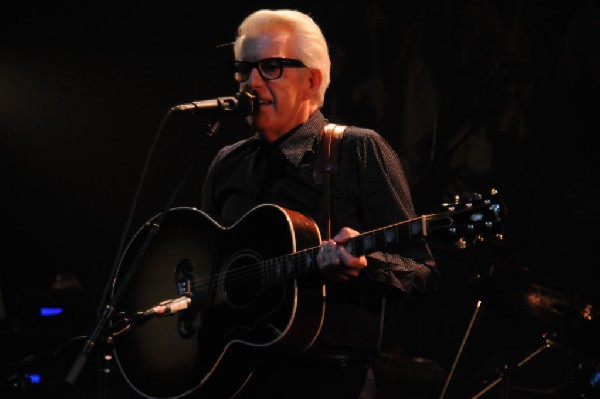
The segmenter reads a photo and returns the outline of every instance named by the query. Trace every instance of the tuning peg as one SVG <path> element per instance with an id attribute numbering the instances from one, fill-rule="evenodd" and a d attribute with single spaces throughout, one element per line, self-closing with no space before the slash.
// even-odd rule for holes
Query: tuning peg
<path id="1" fill-rule="evenodd" d="M 490 190 L 490 194 L 493 196 L 497 194 L 498 192 L 499 191 L 495 188 L 491 188 Z"/>
<path id="2" fill-rule="evenodd" d="M 455 241 L 455 246 L 460 249 L 464 249 L 467 247 L 467 243 L 464 237 L 462 237 Z"/>

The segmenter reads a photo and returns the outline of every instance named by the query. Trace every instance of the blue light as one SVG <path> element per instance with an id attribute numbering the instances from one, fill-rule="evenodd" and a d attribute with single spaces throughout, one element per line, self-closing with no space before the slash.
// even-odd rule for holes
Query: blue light
<path id="1" fill-rule="evenodd" d="M 40 315 L 44 317 L 49 316 L 55 316 L 60 314 L 63 313 L 63 308 L 53 307 L 44 307 L 40 308 Z"/>
<path id="2" fill-rule="evenodd" d="M 593 373 L 589 381 L 591 386 L 595 388 L 600 386 L 600 372 L 596 372 L 594 373 Z"/>
<path id="3" fill-rule="evenodd" d="M 41 375 L 37 374 L 29 374 L 25 376 L 30 380 L 32 384 L 37 384 L 41 383 Z"/>

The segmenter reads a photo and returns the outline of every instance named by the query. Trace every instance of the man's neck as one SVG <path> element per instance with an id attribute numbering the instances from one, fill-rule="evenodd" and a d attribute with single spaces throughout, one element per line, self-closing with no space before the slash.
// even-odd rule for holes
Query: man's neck
<path id="1" fill-rule="evenodd" d="M 294 124 L 289 124 L 289 128 L 285 130 L 267 130 L 259 131 L 262 138 L 267 142 L 271 143 L 286 135 L 290 132 L 306 122 L 310 117 L 318 108 L 312 105 L 309 107 L 307 107 L 300 111 L 301 118 L 297 119 Z"/>

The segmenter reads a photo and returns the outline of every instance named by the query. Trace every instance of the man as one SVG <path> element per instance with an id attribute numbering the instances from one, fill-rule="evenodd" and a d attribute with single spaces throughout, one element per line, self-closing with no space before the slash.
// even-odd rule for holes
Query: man
<path id="1" fill-rule="evenodd" d="M 330 61 L 327 43 L 318 25 L 306 14 L 293 10 L 260 10 L 248 16 L 240 25 L 234 47 L 234 74 L 241 91 L 250 92 L 260 100 L 259 110 L 249 120 L 257 135 L 221 149 L 211 164 L 203 188 L 202 210 L 224 225 L 233 225 L 262 204 L 272 204 L 301 213 L 317 223 L 323 239 L 316 257 L 321 281 L 325 284 L 326 298 L 324 318 L 307 350 L 287 357 L 266 357 L 257 367 L 252 377 L 241 391 L 239 398 L 358 398 L 363 387 L 371 357 L 377 350 L 382 328 L 382 297 L 416 300 L 439 285 L 439 275 L 427 244 L 419 239 L 408 240 L 393 250 L 356 253 L 342 245 L 360 234 L 415 217 L 415 211 L 400 161 L 388 143 L 374 131 L 351 126 L 344 133 L 339 146 L 337 170 L 330 183 L 330 195 L 324 198 L 325 184 L 314 177 L 323 129 L 327 122 L 321 111 L 330 81 Z M 335 236 L 327 237 L 329 219 Z"/>

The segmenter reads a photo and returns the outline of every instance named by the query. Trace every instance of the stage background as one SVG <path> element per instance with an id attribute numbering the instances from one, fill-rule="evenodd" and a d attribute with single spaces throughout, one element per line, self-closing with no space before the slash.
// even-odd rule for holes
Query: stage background
<path id="1" fill-rule="evenodd" d="M 373 128 L 386 138 L 402 157 L 419 214 L 435 212 L 442 203 L 497 188 L 508 210 L 502 246 L 489 242 L 459 252 L 448 242 L 432 238 L 432 248 L 444 277 L 444 288 L 421 305 L 389 304 L 380 371 L 383 392 L 437 398 L 454 360 L 478 300 L 483 300 L 482 309 L 448 387 L 456 396 L 477 391 L 505 365 L 517 362 L 545 342 L 542 334 L 558 332 L 557 345 L 522 368 L 517 384 L 542 391 L 560 389 L 576 380 L 576 389 L 590 389 L 589 377 L 598 366 L 597 330 L 599 279 L 597 255 L 599 210 L 595 203 L 600 189 L 597 147 L 600 69 L 600 14 L 598 1 L 514 1 L 446 2 L 442 1 L 288 2 L 284 5 L 310 13 L 322 27 L 332 49 L 332 81 L 323 111 L 331 121 Z M 146 1 L 127 4 L 50 2 L 44 5 L 18 5 L 0 15 L 0 165 L 2 196 L 0 295 L 2 390 L 10 395 L 47 395 L 67 371 L 84 341 L 80 337 L 90 333 L 119 248 L 143 223 L 163 209 L 195 157 L 200 158 L 172 206 L 197 206 L 202 182 L 209 161 L 219 148 L 248 134 L 241 121 L 227 120 L 213 138 L 206 137 L 207 117 L 191 114 L 166 116 L 171 105 L 233 94 L 237 90 L 227 68 L 237 25 L 246 14 L 260 7 L 281 7 L 279 1 L 238 2 Z M 95 348 L 76 386 L 82 397 L 96 392 L 101 368 Z M 161 125 L 162 130 L 128 231 L 124 232 L 145 161 Z M 37 314 L 41 305 L 64 306 L 62 316 L 42 318 Z M 115 369 L 111 397 L 129 392 Z M 25 374 L 38 371 L 43 377 L 42 384 L 22 385 Z M 586 304 L 594 319 L 579 329 Z"/>

